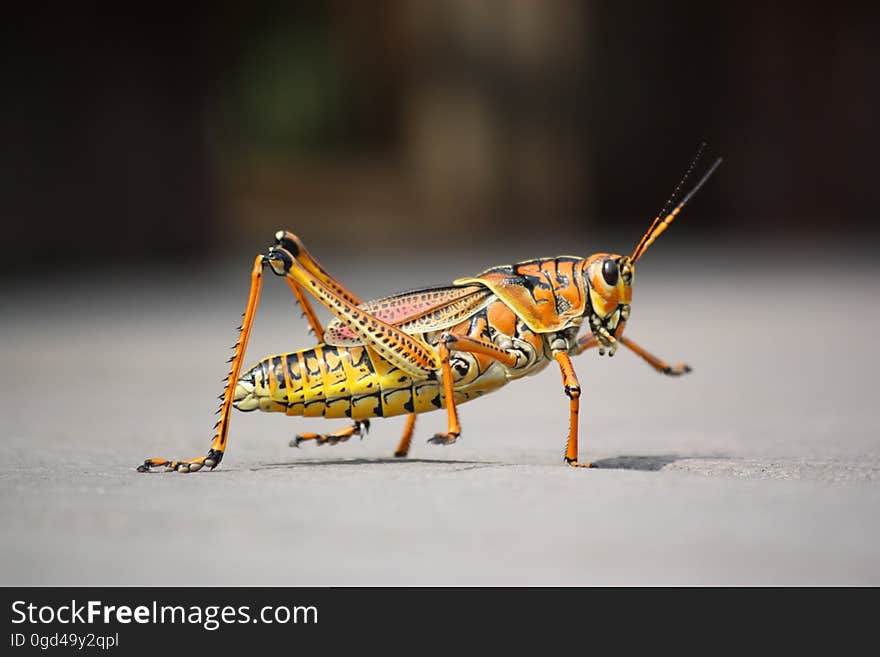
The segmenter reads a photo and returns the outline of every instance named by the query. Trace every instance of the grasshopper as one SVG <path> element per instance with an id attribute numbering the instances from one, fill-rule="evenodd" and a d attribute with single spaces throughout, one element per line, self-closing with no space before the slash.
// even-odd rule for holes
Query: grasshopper
<path id="1" fill-rule="evenodd" d="M 296 234 L 283 230 L 276 232 L 273 246 L 254 260 L 248 299 L 220 405 L 212 443 L 207 454 L 190 460 L 147 459 L 136 469 L 144 473 L 156 468 L 185 473 L 218 466 L 226 452 L 231 410 L 281 412 L 295 416 L 351 419 L 354 424 L 329 434 L 301 433 L 290 443 L 295 447 L 306 441 L 332 445 L 368 431 L 370 418 L 407 415 L 407 423 L 393 456 L 408 456 L 417 414 L 446 408 L 447 432 L 435 434 L 428 443 L 451 446 L 461 435 L 457 406 L 545 368 L 553 360 L 558 365 L 569 404 L 569 424 L 564 461 L 572 467 L 590 467 L 590 463 L 579 461 L 578 422 L 580 387 L 570 358 L 596 347 L 599 354 L 612 356 L 621 343 L 662 374 L 678 377 L 692 370 L 687 364 L 670 365 L 623 335 L 630 313 L 635 264 L 718 167 L 722 159 L 716 160 L 696 185 L 667 213 L 669 206 L 695 165 L 699 152 L 680 183 L 629 256 L 599 252 L 587 258 L 568 256 L 532 259 L 488 269 L 476 276 L 460 278 L 447 285 L 421 288 L 365 302 L 336 280 L 310 253 Z M 241 376 L 241 368 L 259 299 L 265 269 L 286 280 L 320 343 L 312 348 L 265 357 Z M 335 317 L 323 328 L 308 297 L 317 300 Z M 590 331 L 578 337 L 584 323 Z"/>

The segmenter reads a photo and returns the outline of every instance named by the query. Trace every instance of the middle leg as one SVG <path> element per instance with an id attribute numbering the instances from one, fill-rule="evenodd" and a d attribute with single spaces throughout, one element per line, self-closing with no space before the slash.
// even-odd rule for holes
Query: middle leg
<path id="1" fill-rule="evenodd" d="M 527 360 L 527 356 L 516 349 L 505 349 L 485 340 L 468 336 L 451 333 L 445 333 L 440 339 L 438 349 L 441 365 L 441 370 L 447 414 L 448 425 L 447 432 L 435 434 L 428 442 L 434 444 L 449 445 L 455 443 L 461 432 L 454 395 L 454 381 L 450 358 L 451 351 L 466 352 L 486 356 L 501 363 L 513 369 Z"/>

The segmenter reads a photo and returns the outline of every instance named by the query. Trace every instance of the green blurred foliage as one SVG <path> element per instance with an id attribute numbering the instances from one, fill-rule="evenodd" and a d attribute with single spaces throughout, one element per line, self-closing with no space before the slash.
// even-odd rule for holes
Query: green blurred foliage
<path id="1" fill-rule="evenodd" d="M 259 24 L 252 26 L 248 40 L 240 58 L 226 79 L 219 105 L 223 131 L 237 146 L 281 156 L 334 150 L 345 145 L 352 126 L 353 83 L 345 64 L 340 41 L 336 39 L 325 16 L 319 14 L 305 17 L 297 13 L 274 15 L 271 25 Z"/>

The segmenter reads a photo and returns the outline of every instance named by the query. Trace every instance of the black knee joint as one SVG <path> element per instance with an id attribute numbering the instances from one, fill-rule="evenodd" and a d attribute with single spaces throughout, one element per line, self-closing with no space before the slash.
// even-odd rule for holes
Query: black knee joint
<path id="1" fill-rule="evenodd" d="M 275 235 L 275 245 L 280 246 L 290 253 L 294 257 L 298 257 L 300 253 L 300 249 L 295 240 L 290 237 L 288 232 L 280 229 Z"/>
<path id="2" fill-rule="evenodd" d="M 580 386 L 569 386 L 567 384 L 564 388 L 565 394 L 571 399 L 576 399 L 580 397 L 581 390 Z"/>
<path id="3" fill-rule="evenodd" d="M 289 271 L 293 264 L 293 259 L 288 251 L 283 247 L 271 247 L 267 255 L 264 260 L 276 260 L 281 261 L 284 273 L 289 272 Z M 273 271 L 277 274 L 284 275 L 275 270 L 273 266 Z"/>

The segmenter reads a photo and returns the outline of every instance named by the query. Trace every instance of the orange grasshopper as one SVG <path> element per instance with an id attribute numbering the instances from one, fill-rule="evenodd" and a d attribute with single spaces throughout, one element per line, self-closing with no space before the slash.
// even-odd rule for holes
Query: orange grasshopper
<path id="1" fill-rule="evenodd" d="M 578 459 L 578 419 L 580 388 L 570 357 L 597 346 L 600 355 L 612 355 L 621 343 L 661 373 L 675 377 L 691 371 L 686 364 L 671 366 L 622 335 L 630 313 L 635 264 L 722 162 L 719 158 L 668 215 L 664 206 L 630 256 L 602 253 L 585 258 L 574 256 L 535 259 L 493 267 L 476 276 L 457 279 L 449 285 L 421 288 L 364 303 L 319 265 L 297 236 L 284 230 L 276 232 L 274 244 L 254 261 L 248 300 L 225 387 L 212 445 L 207 455 L 183 461 L 150 458 L 137 468 L 143 473 L 162 466 L 166 471 L 189 472 L 218 466 L 226 451 L 231 409 L 282 412 L 294 416 L 352 419 L 353 425 L 329 434 L 301 433 L 291 443 L 297 447 L 303 440 L 332 445 L 368 430 L 370 418 L 407 415 L 406 427 L 394 455 L 405 458 L 409 450 L 417 414 L 445 408 L 448 416 L 447 433 L 437 433 L 427 442 L 450 446 L 462 435 L 456 406 L 499 388 L 508 382 L 538 372 L 555 359 L 560 369 L 565 393 L 569 398 L 569 427 L 564 460 L 569 466 L 590 467 Z M 286 279 L 320 343 L 311 348 L 267 357 L 239 376 L 259 299 L 264 268 Z M 336 317 L 323 329 L 306 294 L 312 295 Z M 578 337 L 585 319 L 590 333 Z M 673 197 L 694 166 L 693 162 Z"/>

